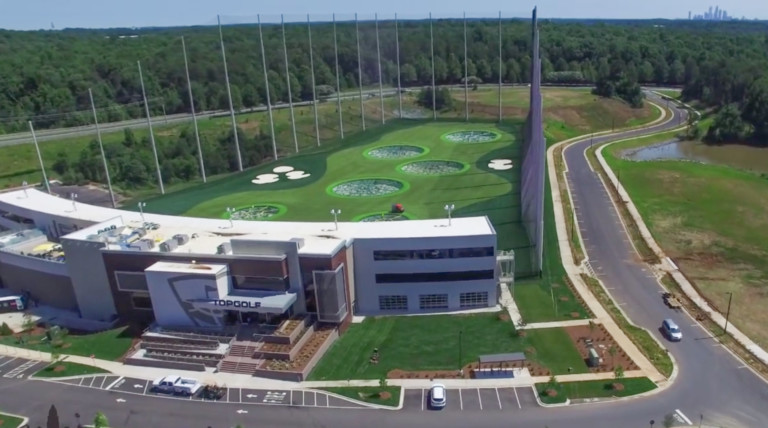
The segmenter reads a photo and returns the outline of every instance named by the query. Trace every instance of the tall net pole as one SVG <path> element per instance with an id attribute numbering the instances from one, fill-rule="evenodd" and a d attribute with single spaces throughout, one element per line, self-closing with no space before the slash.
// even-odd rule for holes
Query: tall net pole
<path id="1" fill-rule="evenodd" d="M 434 45 L 433 28 L 432 15 L 430 11 L 429 15 L 430 33 L 430 40 L 431 62 L 431 78 L 432 96 L 432 100 L 433 120 L 436 120 L 436 99 L 435 76 L 435 68 Z"/>
<path id="2" fill-rule="evenodd" d="M 106 178 L 111 200 L 112 207 L 116 209 L 116 203 L 111 182 L 107 161 L 105 155 L 102 138 L 93 96 L 91 88 L 89 88 L 88 91 L 91 104 L 94 121 L 97 133 L 97 139 L 99 146 Z"/>
<path id="3" fill-rule="evenodd" d="M 502 66 L 502 18 L 501 11 L 499 11 L 499 60 L 498 64 L 499 76 L 499 84 L 498 89 L 499 93 L 498 98 L 498 119 L 500 123 L 502 120 L 502 71 L 503 73 Z"/>
<path id="4" fill-rule="evenodd" d="M 356 12 L 355 15 L 355 25 L 357 48 L 358 70 L 359 96 L 360 100 L 362 130 L 365 131 L 365 117 L 364 102 L 362 88 L 362 65 L 360 49 L 360 41 L 359 32 L 358 17 Z"/>
<path id="5" fill-rule="evenodd" d="M 333 34 L 334 48 L 335 62 L 336 86 L 337 104 L 337 108 L 339 116 L 340 137 L 343 141 L 344 137 L 343 116 L 341 102 L 341 92 L 340 83 L 339 64 L 338 53 L 337 36 L 336 27 L 335 12 L 333 15 Z"/>
<path id="6" fill-rule="evenodd" d="M 466 12 L 463 16 L 464 32 L 464 68 L 465 74 L 464 81 L 465 103 L 465 121 L 469 121 L 468 93 L 468 60 L 467 37 Z"/>
<path id="7" fill-rule="evenodd" d="M 273 148 L 273 156 L 274 160 L 278 159 L 273 115 L 270 94 L 270 90 L 267 67 L 261 24 L 259 15 L 257 15 L 257 20 L 259 35 L 261 55 L 262 56 L 263 72 L 265 81 L 267 108 L 270 127 L 271 140 Z"/>
<path id="8" fill-rule="evenodd" d="M 309 46 L 311 77 L 312 93 L 313 99 L 312 99 L 314 118 L 315 125 L 316 143 L 319 148 L 320 145 L 320 134 L 319 130 L 318 109 L 318 104 L 316 92 L 315 70 L 314 66 L 313 51 L 310 16 L 307 13 L 307 23 Z"/>
<path id="9" fill-rule="evenodd" d="M 47 193 L 51 194 L 50 184 L 48 180 L 43 161 L 41 153 L 32 122 L 28 120 L 28 125 L 30 130 L 37 155 L 40 165 L 44 183 Z"/>
<path id="10" fill-rule="evenodd" d="M 295 148 L 295 150 L 298 154 L 299 150 L 296 129 L 294 112 L 291 87 L 289 64 L 287 50 L 283 15 L 281 13 L 281 20 L 282 40 L 284 55 L 285 72 L 288 96 L 290 116 L 291 120 L 292 132 Z"/>
<path id="11" fill-rule="evenodd" d="M 224 45 L 222 28 L 219 15 L 217 17 L 218 26 L 219 32 L 222 57 L 224 67 L 225 81 L 227 90 L 233 133 L 238 165 L 238 170 L 242 172 L 243 167 L 239 144 L 239 140 L 232 97 L 227 65 L 225 49 Z"/>
<path id="12" fill-rule="evenodd" d="M 399 40 L 398 25 L 398 18 L 396 13 L 395 15 L 395 41 L 396 47 L 397 79 L 397 85 L 399 113 L 399 118 L 402 119 L 403 118 L 402 95 L 401 85 L 400 62 Z"/>
<path id="13" fill-rule="evenodd" d="M 188 94 L 193 122 L 198 154 L 201 176 L 204 183 L 208 182 L 207 181 L 205 170 L 204 160 L 202 151 L 198 125 L 197 121 L 190 75 L 189 71 L 185 40 L 184 36 L 181 37 L 182 42 L 183 54 L 185 66 L 185 70 L 187 82 Z"/>
<path id="14" fill-rule="evenodd" d="M 381 123 L 384 124 L 385 123 L 384 108 L 384 101 L 383 90 L 382 75 L 381 60 L 380 49 L 379 36 L 378 21 L 377 12 L 375 15 L 375 26 L 376 40 L 377 56 L 378 70 L 379 84 L 379 88 L 381 115 Z"/>
<path id="15" fill-rule="evenodd" d="M 164 194 L 164 186 L 160 168 L 158 155 L 152 125 L 151 117 L 146 95 L 145 87 L 143 79 L 143 75 L 140 61 L 137 61 L 138 68 L 141 85 L 143 99 L 145 110 L 146 118 L 150 136 L 150 140 L 152 147 L 156 168 L 158 182 L 161 194 Z"/>

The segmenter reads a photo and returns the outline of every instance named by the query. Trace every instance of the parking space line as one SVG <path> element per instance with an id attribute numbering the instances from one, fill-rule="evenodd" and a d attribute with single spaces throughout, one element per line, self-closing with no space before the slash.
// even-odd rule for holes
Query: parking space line
<path id="1" fill-rule="evenodd" d="M 477 388 L 477 393 L 479 402 L 480 410 L 483 410 L 482 401 L 479 388 Z"/>
<path id="2" fill-rule="evenodd" d="M 109 385 L 107 386 L 106 390 L 109 390 L 115 386 L 115 385 L 124 380 L 124 378 L 125 377 L 121 376 Z"/>
<path id="3" fill-rule="evenodd" d="M 242 403 L 242 388 L 240 388 L 239 391 L 239 403 Z"/>
<path id="4" fill-rule="evenodd" d="M 229 397 L 231 388 L 227 388 L 226 397 L 226 401 L 229 402 Z"/>
<path id="5" fill-rule="evenodd" d="M 85 379 L 85 377 L 81 377 L 78 386 L 83 386 L 83 382 Z"/>
<path id="6" fill-rule="evenodd" d="M 99 389 L 103 389 L 104 388 L 104 384 L 107 378 L 107 376 L 104 376 L 100 385 Z"/>
<path id="7" fill-rule="evenodd" d="M 498 393 L 498 388 L 494 388 L 496 393 L 497 398 L 500 409 L 501 410 L 503 410 L 503 408 L 502 404 L 500 400 L 499 391 Z"/>
<path id="8" fill-rule="evenodd" d="M 16 359 L 15 357 L 7 361 L 2 364 L 0 364 L 0 368 L 1 367 L 17 359 L 17 357 Z"/>
<path id="9" fill-rule="evenodd" d="M 302 406 L 305 406 L 305 395 L 306 391 L 302 390 Z"/>
<path id="10" fill-rule="evenodd" d="M 318 404 L 317 403 L 317 391 L 314 391 L 314 405 L 316 408 Z"/>
<path id="11" fill-rule="evenodd" d="M 460 409 L 463 410 L 463 401 L 461 391 L 461 389 L 457 390 L 459 391 L 460 405 Z"/>
<path id="12" fill-rule="evenodd" d="M 326 407 L 330 407 L 329 404 L 329 395 L 327 394 L 325 394 L 326 398 Z"/>
<path id="13" fill-rule="evenodd" d="M 518 406 L 520 409 L 522 408 L 520 402 L 519 397 L 517 393 L 516 388 L 513 388 L 515 395 Z"/>
<path id="14" fill-rule="evenodd" d="M 149 380 L 145 381 L 145 387 L 143 391 L 143 395 L 146 395 L 147 393 L 148 388 L 149 384 Z"/>
<path id="15" fill-rule="evenodd" d="M 422 387 L 421 392 L 421 410 L 424 411 L 425 401 L 425 391 Z"/>
<path id="16" fill-rule="evenodd" d="M 290 392 L 290 396 L 289 403 L 293 404 L 293 391 L 291 388 Z"/>
<path id="17" fill-rule="evenodd" d="M 91 381 L 89 385 L 89 387 L 93 387 L 93 384 L 96 378 L 97 377 L 91 377 Z"/>

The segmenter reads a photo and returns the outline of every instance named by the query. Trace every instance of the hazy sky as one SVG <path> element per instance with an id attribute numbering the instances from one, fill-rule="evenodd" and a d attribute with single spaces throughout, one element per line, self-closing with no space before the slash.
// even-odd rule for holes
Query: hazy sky
<path id="1" fill-rule="evenodd" d="M 468 16 L 495 16 L 500 10 L 506 18 L 527 16 L 536 4 L 541 17 L 557 18 L 687 18 L 689 9 L 695 14 L 703 12 L 710 5 L 700 0 L 644 0 L 640 1 L 618 0 L 533 0 L 529 2 L 517 0 L 474 0 L 470 2 L 452 0 L 389 0 L 385 1 L 333 0 L 0 0 L 0 28 L 25 30 L 50 28 L 52 22 L 55 28 L 80 27 L 101 28 L 112 27 L 206 25 L 215 23 L 217 14 L 221 14 L 224 22 L 251 22 L 257 13 L 268 18 L 283 13 L 294 18 L 309 13 L 320 18 L 332 13 L 347 14 L 355 12 L 367 15 L 377 11 L 383 17 L 397 12 L 404 17 L 424 16 L 431 11 L 442 16 L 453 15 L 459 16 L 469 6 Z M 731 0 L 721 2 L 731 16 L 768 19 L 768 1 L 748 0 Z"/>

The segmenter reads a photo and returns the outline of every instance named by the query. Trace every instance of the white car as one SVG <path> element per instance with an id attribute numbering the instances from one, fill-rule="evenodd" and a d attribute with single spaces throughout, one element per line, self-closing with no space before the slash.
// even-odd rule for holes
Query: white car
<path id="1" fill-rule="evenodd" d="M 430 407 L 436 409 L 444 408 L 447 402 L 446 391 L 445 385 L 441 384 L 435 384 L 430 388 L 429 399 Z"/>
<path id="2" fill-rule="evenodd" d="M 162 378 L 154 380 L 152 384 L 152 391 L 189 396 L 193 396 L 202 388 L 202 384 L 195 379 L 189 378 L 183 378 L 179 376 L 175 376 L 166 376 Z"/>
<path id="3" fill-rule="evenodd" d="M 669 340 L 674 341 L 682 341 L 682 332 L 678 326 L 673 320 L 669 319 L 665 319 L 662 324 L 662 330 Z"/>

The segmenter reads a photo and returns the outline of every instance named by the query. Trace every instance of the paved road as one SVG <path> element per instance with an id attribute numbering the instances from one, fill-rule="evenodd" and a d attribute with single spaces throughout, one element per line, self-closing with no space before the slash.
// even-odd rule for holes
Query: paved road
<path id="1" fill-rule="evenodd" d="M 736 423 L 746 427 L 766 426 L 768 419 L 768 386 L 722 347 L 687 315 L 670 309 L 663 304 L 660 294 L 662 290 L 646 265 L 640 260 L 629 241 L 609 196 L 598 177 L 589 167 L 583 152 L 591 145 L 589 140 L 568 147 L 564 153 L 569 171 L 567 175 L 573 196 L 580 228 L 592 267 L 610 289 L 610 293 L 634 322 L 649 329 L 664 343 L 678 362 L 679 374 L 674 386 L 662 396 L 684 407 L 694 415 L 704 414 L 705 418 L 721 420 L 725 423 Z M 669 343 L 658 330 L 662 320 L 669 317 L 675 320 L 683 329 L 684 339 L 681 343 Z M 655 128 L 667 128 L 685 120 L 684 114 L 676 111 L 672 123 Z M 615 137 L 594 138 L 594 143 L 615 140 Z M 626 134 L 649 133 L 645 130 Z"/>

